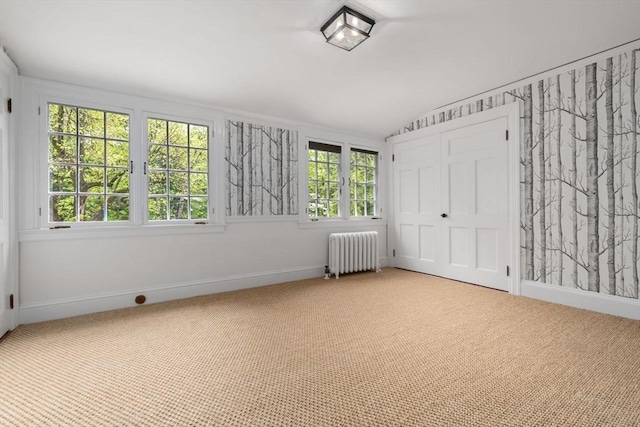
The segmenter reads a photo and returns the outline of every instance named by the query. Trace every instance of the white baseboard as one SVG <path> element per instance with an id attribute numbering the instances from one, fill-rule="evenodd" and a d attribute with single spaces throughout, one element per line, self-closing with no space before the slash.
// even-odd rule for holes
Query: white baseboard
<path id="1" fill-rule="evenodd" d="M 577 289 L 569 288 L 523 280 L 521 283 L 521 290 L 520 295 L 560 304 L 633 319 L 640 320 L 640 300 L 586 291 Z"/>
<path id="2" fill-rule="evenodd" d="M 150 289 L 140 289 L 119 293 L 105 294 L 51 301 L 19 307 L 19 324 L 26 324 L 69 317 L 135 306 L 134 298 L 138 295 L 144 294 L 146 298 L 145 304 L 155 303 L 204 295 L 269 285 L 279 283 L 321 277 L 324 273 L 324 267 L 305 267 L 301 268 L 266 272 L 254 274 L 231 276 L 196 282 L 188 282 Z"/>
<path id="3" fill-rule="evenodd" d="M 27 324 L 129 307 L 136 306 L 134 299 L 137 295 L 144 294 L 146 298 L 145 304 L 155 303 L 198 296 L 251 288 L 292 281 L 322 277 L 324 273 L 324 266 L 319 267 L 305 267 L 264 272 L 244 275 L 230 276 L 201 281 L 180 283 L 161 287 L 134 290 L 123 292 L 102 294 L 43 302 L 19 307 L 19 324 Z M 387 263 L 387 258 L 380 259 L 383 268 Z"/>

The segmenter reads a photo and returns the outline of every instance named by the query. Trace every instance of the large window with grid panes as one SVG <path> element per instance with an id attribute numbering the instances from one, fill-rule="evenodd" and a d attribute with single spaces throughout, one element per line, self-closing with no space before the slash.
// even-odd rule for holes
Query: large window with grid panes
<path id="1" fill-rule="evenodd" d="M 308 171 L 308 199 L 307 214 L 310 219 L 360 217 L 373 217 L 377 215 L 377 187 L 378 153 L 373 151 L 355 148 L 346 149 L 338 145 L 309 141 L 307 165 Z"/>
<path id="2" fill-rule="evenodd" d="M 210 148 L 211 124 L 159 115 L 145 114 L 135 129 L 131 112 L 62 103 L 48 102 L 46 106 L 47 163 L 46 178 L 46 209 L 41 209 L 44 225 L 50 228 L 67 228 L 76 226 L 151 224 L 189 222 L 201 223 L 208 221 L 211 211 L 210 169 L 211 159 Z M 141 135 L 135 139 L 131 135 Z"/>

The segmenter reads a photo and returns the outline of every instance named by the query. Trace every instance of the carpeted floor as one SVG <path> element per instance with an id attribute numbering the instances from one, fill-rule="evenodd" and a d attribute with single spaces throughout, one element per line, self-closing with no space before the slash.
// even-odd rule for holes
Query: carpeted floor
<path id="1" fill-rule="evenodd" d="M 509 295 L 493 290 L 400 270 L 386 269 L 381 273 L 358 273 L 327 281 L 316 279 L 21 326 L 0 343 L 0 426 L 201 426 L 264 426 L 273 425 L 322 426 L 378 425 L 454 426 L 640 426 L 640 322 Z"/>

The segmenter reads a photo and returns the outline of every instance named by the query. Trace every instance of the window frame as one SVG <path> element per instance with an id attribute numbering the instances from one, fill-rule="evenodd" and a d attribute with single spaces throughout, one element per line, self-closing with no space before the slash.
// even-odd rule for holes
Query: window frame
<path id="1" fill-rule="evenodd" d="M 214 185 L 215 181 L 212 171 L 215 171 L 214 158 L 215 131 L 214 122 L 195 118 L 189 118 L 182 116 L 144 111 L 141 116 L 141 121 L 142 133 L 141 137 L 143 177 L 141 185 L 144 202 L 140 202 L 142 213 L 142 224 L 146 226 L 156 226 L 186 224 L 208 224 L 216 221 L 215 197 L 219 191 Z M 149 161 L 148 120 L 155 119 L 181 123 L 189 125 L 200 126 L 208 127 L 207 168 L 207 211 L 208 215 L 206 219 L 176 219 L 150 220 L 148 217 L 149 210 L 148 209 L 149 187 L 148 178 L 150 170 Z M 170 170 L 167 164 L 167 171 Z"/>
<path id="2" fill-rule="evenodd" d="M 35 162 L 32 198 L 25 204 L 33 208 L 33 215 L 28 220 L 34 227 L 21 230 L 21 239 L 35 240 L 92 238 L 96 236 L 107 237 L 190 234 L 195 233 L 216 233 L 225 231 L 223 202 L 224 180 L 222 163 L 224 159 L 224 113 L 204 107 L 184 105 L 179 103 L 144 98 L 94 89 L 81 88 L 55 83 L 42 83 L 27 88 L 35 108 L 36 130 L 33 135 L 38 141 L 32 152 Z M 121 221 L 50 222 L 48 209 L 49 187 L 49 141 L 48 137 L 49 123 L 48 104 L 58 104 L 80 108 L 92 109 L 129 115 L 129 220 Z M 146 131 L 146 122 L 142 117 L 148 114 L 158 118 L 208 126 L 208 220 L 174 220 L 146 222 L 144 217 L 146 210 L 146 176 L 142 172 L 147 154 L 147 145 L 142 133 Z"/>
<path id="3" fill-rule="evenodd" d="M 373 147 L 364 146 L 359 144 L 349 144 L 316 138 L 307 138 L 305 146 L 305 157 L 301 165 L 302 176 L 304 176 L 304 180 L 300 180 L 300 184 L 304 189 L 304 199 L 302 203 L 305 208 L 300 214 L 302 223 L 328 223 L 342 221 L 349 221 L 353 222 L 360 221 L 376 220 L 380 219 L 380 200 L 379 196 L 380 188 L 380 173 L 381 155 L 380 151 Z M 331 146 L 340 147 L 340 154 L 339 185 L 340 189 L 339 210 L 339 215 L 335 217 L 313 216 L 309 210 L 309 151 L 312 144 L 326 145 Z M 352 151 L 359 151 L 377 155 L 376 159 L 375 176 L 375 214 L 365 216 L 351 215 L 351 195 L 350 190 L 351 182 L 350 178 L 351 170 L 350 159 Z"/>
<path id="4" fill-rule="evenodd" d="M 310 218 L 326 220 L 332 220 L 339 219 L 344 215 L 344 210 L 342 200 L 342 194 L 344 189 L 343 160 L 343 149 L 342 145 L 322 143 L 315 141 L 309 141 L 307 149 L 306 163 L 307 167 L 306 172 L 307 183 L 306 190 L 307 197 L 306 210 L 307 214 Z M 337 163 L 332 162 L 329 160 L 322 162 L 328 166 L 337 164 L 338 168 L 337 175 L 337 181 L 333 181 L 329 179 L 325 181 L 327 185 L 327 191 L 330 192 L 329 187 L 332 183 L 337 183 L 338 187 L 338 197 L 337 201 L 338 209 L 338 213 L 335 217 L 330 215 L 324 216 L 312 216 L 309 210 L 309 206 L 312 201 L 309 197 L 309 185 L 311 180 L 308 173 L 310 161 L 309 154 L 311 150 L 321 151 L 327 153 L 337 153 L 339 159 Z M 326 198 L 317 198 L 314 200 L 321 200 L 326 201 L 328 205 L 335 199 L 331 199 L 328 193 Z M 310 147 L 313 143 L 317 148 Z M 329 173 L 327 170 L 327 178 L 330 178 Z M 317 159 L 314 163 L 318 165 Z M 320 183 L 317 179 L 313 181 Z"/>
<path id="5" fill-rule="evenodd" d="M 381 157 L 379 151 L 352 146 L 349 151 L 349 218 L 374 218 L 378 216 L 379 212 L 379 200 L 378 196 L 379 190 L 379 168 Z M 374 179 L 373 183 L 374 187 L 373 194 L 373 205 L 374 213 L 370 215 L 353 215 L 351 211 L 351 203 L 361 201 L 367 202 L 367 199 L 357 199 L 357 186 L 355 191 L 356 197 L 355 199 L 351 197 L 351 186 L 361 184 L 367 186 L 369 182 L 361 183 L 357 181 L 354 183 L 351 178 L 351 156 L 354 152 L 357 153 L 373 155 L 375 156 L 375 163 L 373 167 L 374 173 Z M 368 166 L 362 166 L 368 168 L 372 168 Z M 360 165 L 356 164 L 356 168 Z"/>
<path id="6" fill-rule="evenodd" d="M 46 97 L 41 100 L 39 107 L 39 114 L 41 121 L 41 131 L 42 149 L 40 154 L 39 171 L 40 178 L 39 207 L 40 227 L 51 229 L 113 227 L 126 227 L 134 224 L 132 200 L 135 192 L 134 178 L 130 166 L 134 156 L 132 130 L 135 119 L 135 114 L 133 110 L 81 100 L 67 99 L 56 97 Z M 49 113 L 48 108 L 50 104 L 62 105 L 77 108 L 88 109 L 128 115 L 129 119 L 129 156 L 128 160 L 129 188 L 129 219 L 120 221 L 85 221 L 63 222 L 53 222 L 49 220 L 50 213 L 49 198 L 50 194 L 49 179 Z"/>

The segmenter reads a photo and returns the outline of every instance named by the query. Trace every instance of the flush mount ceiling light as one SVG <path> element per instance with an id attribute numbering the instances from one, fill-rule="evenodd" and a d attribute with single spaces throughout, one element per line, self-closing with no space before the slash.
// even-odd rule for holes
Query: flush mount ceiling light
<path id="1" fill-rule="evenodd" d="M 325 37 L 327 42 L 348 51 L 350 51 L 369 37 L 369 34 L 376 21 L 346 6 L 344 6 L 321 27 L 321 31 Z"/>

